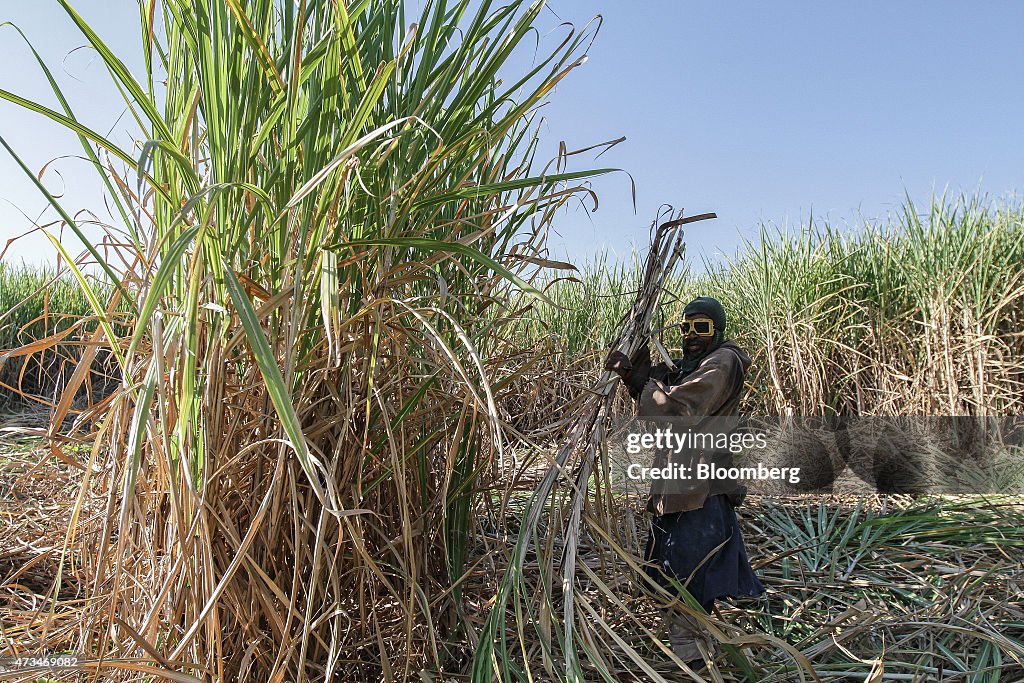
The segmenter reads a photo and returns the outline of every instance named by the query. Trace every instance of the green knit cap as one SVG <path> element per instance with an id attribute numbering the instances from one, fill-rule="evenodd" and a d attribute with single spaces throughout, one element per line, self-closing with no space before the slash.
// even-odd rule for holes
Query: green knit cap
<path id="1" fill-rule="evenodd" d="M 726 327 L 726 314 L 723 306 L 719 301 L 711 297 L 698 297 L 687 304 L 683 311 L 683 317 L 699 314 L 703 314 L 709 317 L 714 323 L 716 332 L 720 332 L 724 335 Z"/>

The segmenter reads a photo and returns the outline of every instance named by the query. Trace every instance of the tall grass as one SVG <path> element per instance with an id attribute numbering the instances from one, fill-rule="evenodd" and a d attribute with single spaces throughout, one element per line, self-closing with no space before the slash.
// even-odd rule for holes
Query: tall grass
<path id="1" fill-rule="evenodd" d="M 763 226 L 757 238 L 744 244 L 730 260 L 708 264 L 704 275 L 683 274 L 667 286 L 676 301 L 662 307 L 665 322 L 678 318 L 685 303 L 696 295 L 713 295 L 723 302 L 729 314 L 729 332 L 754 355 L 749 408 L 762 414 L 1017 415 L 1024 406 L 1024 339 L 1021 323 L 1024 316 L 1024 207 L 989 205 L 977 198 L 936 199 L 923 215 L 909 201 L 896 219 L 846 231 L 821 222 L 790 233 Z M 566 354 L 577 357 L 605 349 L 636 277 L 632 269 L 620 264 L 610 268 L 601 259 L 583 268 L 577 282 L 556 282 L 547 290 L 552 300 L 568 309 L 537 307 L 531 336 L 561 339 Z M 664 336 L 666 345 L 678 349 L 682 345 L 669 329 Z"/>
<path id="2" fill-rule="evenodd" d="M 88 301 L 77 283 L 49 268 L 10 264 L 0 261 L 0 403 L 19 401 L 52 402 L 82 357 L 82 344 L 95 328 Z M 86 390 L 91 390 L 94 383 L 101 382 L 104 368 L 97 363 L 95 376 L 83 383 Z M 106 288 L 94 282 L 91 286 L 99 297 L 104 297 Z M 45 343 L 49 339 L 58 339 L 60 343 Z"/>
<path id="3" fill-rule="evenodd" d="M 405 2 L 153 0 L 139 4 L 145 71 L 137 79 L 66 0 L 58 0 L 107 68 L 137 126 L 138 147 L 124 150 L 80 121 L 41 61 L 58 105 L 55 109 L 0 90 L 2 96 L 78 133 L 88 158 L 100 169 L 123 225 L 110 226 L 116 260 L 89 246 L 91 258 L 115 286 L 108 300 L 91 295 L 81 262 L 72 267 L 124 380 L 103 419 L 82 490 L 107 490 L 109 516 L 68 534 L 92 586 L 78 645 L 110 673 L 119 668 L 215 680 L 406 680 L 421 670 L 456 669 L 469 660 L 474 636 L 463 588 L 476 516 L 474 502 L 506 450 L 502 407 L 537 354 L 516 346 L 509 331 L 523 314 L 510 306 L 518 292 L 544 296 L 528 284 L 543 263 L 545 234 L 553 213 L 579 189 L 574 183 L 597 172 L 536 165 L 535 109 L 581 59 L 593 32 L 567 28 L 527 73 L 515 73 L 510 57 L 521 45 L 530 50 L 543 2 L 427 2 L 419 16 L 407 16 Z M 119 336 L 112 313 L 126 303 L 135 328 Z M 72 232 L 79 231 L 69 212 L 39 185 Z"/>

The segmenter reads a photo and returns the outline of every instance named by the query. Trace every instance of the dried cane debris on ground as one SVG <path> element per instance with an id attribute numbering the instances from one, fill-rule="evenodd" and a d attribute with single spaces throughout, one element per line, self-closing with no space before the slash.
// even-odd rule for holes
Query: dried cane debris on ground
<path id="1" fill-rule="evenodd" d="M 82 610 L 88 599 L 88 588 L 80 580 L 77 554 L 64 548 L 67 529 L 80 492 L 80 469 L 56 459 L 35 433 L 39 429 L 38 410 L 0 416 L 0 625 L 0 656 L 27 656 L 42 652 L 60 652 L 72 649 Z M 86 492 L 81 513 L 82 519 L 103 513 L 100 497 Z M 65 457 L 88 463 L 89 449 L 85 444 L 64 449 Z"/>
<path id="2" fill-rule="evenodd" d="M 1022 680 L 1024 671 L 1015 657 L 1024 660 L 1024 503 L 996 499 L 836 494 L 751 499 L 739 510 L 749 553 L 769 592 L 763 599 L 721 606 L 717 618 L 751 634 L 768 634 L 787 642 L 808 658 L 823 681 L 866 680 L 882 665 L 888 676 L 873 680 L 986 680 L 997 669 L 1005 680 Z M 19 652 L 60 651 L 70 646 L 86 590 L 77 584 L 73 557 L 59 561 L 68 515 L 78 494 L 79 469 L 56 462 L 38 439 L 17 438 L 16 432 L 5 431 L 0 446 L 0 599 L 5 647 Z M 691 680 L 593 586 L 584 595 L 629 646 L 641 652 L 665 680 Z M 508 501 L 503 520 L 492 520 L 503 533 L 482 529 L 474 560 L 484 552 L 501 557 L 513 551 L 515 525 L 531 484 L 526 480 Z M 785 682 L 799 679 L 793 662 L 782 649 L 763 644 L 746 648 L 745 655 L 766 680 Z M 485 564 L 467 578 L 464 594 L 475 628 L 482 628 L 498 578 Z M 658 634 L 660 614 L 648 598 L 641 596 L 633 576 L 625 571 L 619 583 L 607 587 Z M 617 500 L 617 524 L 633 529 L 638 554 L 644 537 L 641 497 Z M 604 661 L 623 680 L 643 679 L 621 653 L 608 652 Z M 723 680 L 743 680 L 743 673 L 721 658 L 715 666 Z M 584 538 L 579 553 L 584 564 L 595 558 Z M 54 600 L 52 586 L 60 568 L 63 582 Z M 525 572 L 538 572 L 535 556 L 524 564 Z M 102 513 L 94 499 L 86 507 L 92 515 Z M 85 461 L 88 448 L 75 451 Z"/>

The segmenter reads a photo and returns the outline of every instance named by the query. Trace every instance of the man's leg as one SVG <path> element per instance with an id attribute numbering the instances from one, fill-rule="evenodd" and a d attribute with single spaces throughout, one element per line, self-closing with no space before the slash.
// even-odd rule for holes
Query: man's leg
<path id="1" fill-rule="evenodd" d="M 678 610 L 670 609 L 667 616 L 669 640 L 673 653 L 681 660 L 688 663 L 697 660 L 703 661 L 703 656 L 697 644 L 697 639 L 703 639 L 703 633 L 695 619 Z"/>
<path id="2" fill-rule="evenodd" d="M 669 610 L 667 616 L 670 643 L 675 655 L 685 662 L 703 663 L 703 656 L 697 644 L 699 640 L 704 646 L 705 651 L 713 657 L 716 651 L 713 640 L 697 619 L 679 610 Z M 714 599 L 701 605 L 705 612 L 711 615 L 714 605 Z"/>

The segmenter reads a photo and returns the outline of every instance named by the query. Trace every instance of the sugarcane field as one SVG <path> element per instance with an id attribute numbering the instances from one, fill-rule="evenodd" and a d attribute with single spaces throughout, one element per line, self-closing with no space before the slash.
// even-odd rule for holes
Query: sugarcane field
<path id="1" fill-rule="evenodd" d="M 547 682 L 1024 683 L 1024 200 L 1024 50 L 1019 3 L 627 3 L 604 0 L 44 0 L 0 5 L 0 538 L 0 681 L 543 683 Z"/>

